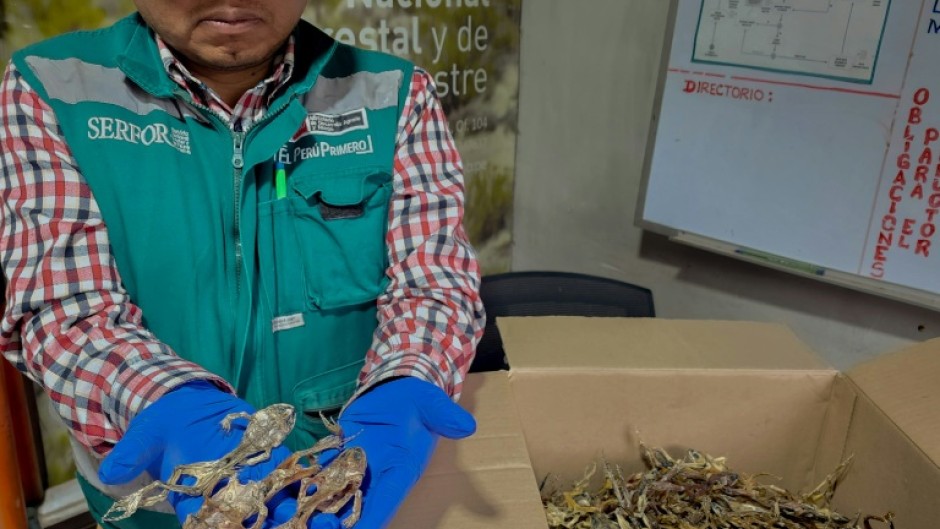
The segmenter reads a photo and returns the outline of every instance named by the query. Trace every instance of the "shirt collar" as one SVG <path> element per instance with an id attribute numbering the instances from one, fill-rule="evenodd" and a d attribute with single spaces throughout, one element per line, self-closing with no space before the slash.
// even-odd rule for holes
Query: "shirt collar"
<path id="1" fill-rule="evenodd" d="M 184 88 L 192 92 L 195 87 L 201 92 L 197 94 L 200 98 L 206 99 L 210 97 L 219 98 L 210 88 L 192 74 L 177 57 L 161 37 L 155 34 L 155 40 L 164 68 L 171 79 Z M 295 36 L 291 33 L 287 42 L 274 58 L 274 69 L 273 74 L 258 84 L 264 86 L 263 92 L 269 101 L 278 90 L 287 84 L 293 73 L 295 62 Z"/>

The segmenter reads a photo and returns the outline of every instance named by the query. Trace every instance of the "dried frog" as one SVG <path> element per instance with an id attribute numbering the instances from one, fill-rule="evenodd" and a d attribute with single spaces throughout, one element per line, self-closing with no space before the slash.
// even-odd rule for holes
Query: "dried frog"
<path id="1" fill-rule="evenodd" d="M 741 475 L 728 469 L 724 458 L 716 458 L 691 449 L 683 459 L 674 459 L 664 449 L 641 446 L 642 454 L 648 470 L 625 477 L 619 466 L 604 462 L 604 483 L 596 490 L 589 490 L 589 483 L 597 465 L 588 468 L 584 478 L 574 483 L 569 490 L 548 491 L 548 478 L 541 485 L 547 521 L 552 529 L 640 529 L 661 528 L 694 529 L 700 527 L 750 529 L 861 529 L 861 515 L 853 519 L 830 510 L 829 504 L 836 486 L 846 473 L 850 460 L 843 462 L 832 475 L 811 491 L 800 496 L 773 485 L 761 485 L 754 476 Z M 869 523 L 876 520 L 890 525 L 885 529 L 894 529 L 890 513 L 884 517 L 868 516 L 864 521 L 865 529 L 873 529 Z"/>
<path id="2" fill-rule="evenodd" d="M 350 514 L 341 522 L 346 529 L 351 528 L 359 519 L 362 502 L 362 492 L 360 488 L 366 472 L 366 454 L 359 446 L 344 450 L 331 462 L 318 473 L 301 481 L 301 489 L 298 498 L 297 512 L 294 518 L 279 527 L 279 529 L 306 529 L 309 518 L 317 512 L 334 514 L 351 501 L 353 505 Z"/>
<path id="3" fill-rule="evenodd" d="M 290 485 L 317 474 L 321 469 L 313 456 L 328 449 L 342 447 L 342 436 L 331 435 L 318 442 L 313 448 L 295 453 L 281 463 L 267 476 L 260 480 L 242 483 L 237 479 L 231 479 L 217 492 L 206 498 L 200 510 L 188 517 L 183 525 L 183 529 L 243 529 L 245 521 L 257 514 L 257 518 L 250 529 L 260 529 L 267 518 L 268 512 L 266 503 L 273 499 L 276 494 Z M 309 458 L 311 462 L 309 466 L 301 465 L 302 458 Z"/>
<path id="4" fill-rule="evenodd" d="M 286 404 L 274 404 L 252 414 L 243 412 L 226 416 L 220 425 L 226 432 L 230 431 L 232 422 L 240 417 L 248 419 L 247 427 L 238 446 L 218 460 L 180 465 L 174 471 L 167 482 L 155 481 L 135 492 L 115 502 L 103 517 L 104 521 L 118 521 L 133 515 L 138 509 L 152 506 L 165 500 L 171 491 L 195 496 L 210 494 L 222 480 L 233 478 L 242 467 L 252 465 L 268 459 L 272 450 L 281 444 L 294 427 L 296 418 L 293 406 Z M 194 483 L 186 485 L 179 484 L 180 480 L 187 476 L 195 479 Z"/>

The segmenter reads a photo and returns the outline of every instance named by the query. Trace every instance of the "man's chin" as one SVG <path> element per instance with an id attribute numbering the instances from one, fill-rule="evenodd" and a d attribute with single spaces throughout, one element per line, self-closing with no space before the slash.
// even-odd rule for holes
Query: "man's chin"
<path id="1" fill-rule="evenodd" d="M 199 57 L 196 63 L 203 69 L 225 72 L 235 72 L 253 70 L 259 67 L 267 64 L 271 57 L 258 55 L 257 53 L 247 53 L 240 50 L 236 51 L 228 50 L 214 50 L 213 52 Z"/>

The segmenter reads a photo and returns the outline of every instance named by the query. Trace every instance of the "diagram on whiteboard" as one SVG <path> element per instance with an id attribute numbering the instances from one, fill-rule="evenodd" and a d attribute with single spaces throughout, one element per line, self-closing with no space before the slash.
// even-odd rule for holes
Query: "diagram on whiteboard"
<path id="1" fill-rule="evenodd" d="M 714 63 L 867 83 L 872 81 L 891 0 L 703 0 L 693 52 L 693 62 Z"/>

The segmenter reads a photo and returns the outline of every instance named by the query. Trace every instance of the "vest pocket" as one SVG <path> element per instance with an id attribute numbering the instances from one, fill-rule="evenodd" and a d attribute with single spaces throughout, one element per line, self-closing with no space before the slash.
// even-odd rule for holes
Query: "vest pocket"
<path id="1" fill-rule="evenodd" d="M 259 208 L 259 228 L 258 235 L 260 275 L 268 302 L 275 317 L 285 317 L 303 312 L 307 309 L 307 291 L 305 267 L 299 248 L 301 243 L 294 225 L 291 203 L 287 200 L 277 200 L 261 204 Z"/>
<path id="2" fill-rule="evenodd" d="M 327 173 L 294 173 L 290 175 L 291 197 L 290 202 L 294 213 L 293 223 L 303 264 L 304 282 L 310 308 L 333 309 L 372 302 L 381 294 L 388 282 L 385 273 L 388 261 L 385 239 L 387 230 L 389 201 L 391 193 L 391 174 L 382 167 L 362 167 Z"/>
<path id="3" fill-rule="evenodd" d="M 298 425 L 301 430 L 316 439 L 326 436 L 329 432 L 321 421 L 319 413 L 329 416 L 336 415 L 344 404 L 350 399 L 355 390 L 359 372 L 364 364 L 364 360 L 359 360 L 337 368 L 311 377 L 297 384 L 293 392 L 293 399 L 298 412 Z"/>

